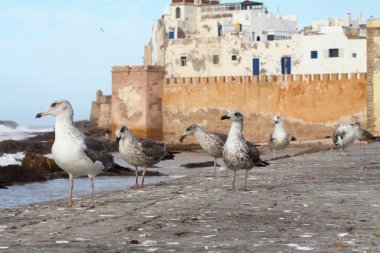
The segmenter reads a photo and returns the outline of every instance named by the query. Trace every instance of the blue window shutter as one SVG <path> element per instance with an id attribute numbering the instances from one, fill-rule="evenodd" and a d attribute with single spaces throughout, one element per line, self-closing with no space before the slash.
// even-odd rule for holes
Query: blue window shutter
<path id="1" fill-rule="evenodd" d="M 174 31 L 169 31 L 169 38 L 170 40 L 174 39 Z"/>
<path id="2" fill-rule="evenodd" d="M 260 73 L 260 59 L 258 58 L 254 58 L 253 61 L 253 74 L 254 76 L 258 76 Z"/>
<path id="3" fill-rule="evenodd" d="M 283 56 L 281 59 L 281 72 L 284 76 L 285 72 L 285 59 Z"/>
<path id="4" fill-rule="evenodd" d="M 291 74 L 291 57 L 287 57 L 287 74 Z"/>

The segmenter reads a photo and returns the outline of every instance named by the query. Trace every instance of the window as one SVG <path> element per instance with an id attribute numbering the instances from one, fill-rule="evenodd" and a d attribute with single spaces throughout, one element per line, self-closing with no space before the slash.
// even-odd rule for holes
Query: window
<path id="1" fill-rule="evenodd" d="M 259 41 L 261 40 L 260 36 L 257 36 L 256 40 Z"/>
<path id="2" fill-rule="evenodd" d="M 268 41 L 272 41 L 275 40 L 275 35 L 267 35 L 267 39 Z"/>
<path id="3" fill-rule="evenodd" d="M 329 49 L 329 58 L 335 58 L 339 57 L 339 49 Z"/>
<path id="4" fill-rule="evenodd" d="M 181 10 L 178 6 L 176 9 L 176 18 L 179 19 L 181 18 Z"/>
<path id="5" fill-rule="evenodd" d="M 352 53 L 352 58 L 357 58 L 357 53 Z"/>
<path id="6" fill-rule="evenodd" d="M 219 55 L 213 55 L 213 64 L 219 64 Z"/>
<path id="7" fill-rule="evenodd" d="M 187 57 L 185 56 L 181 56 L 181 66 L 183 67 L 187 65 Z"/>
<path id="8" fill-rule="evenodd" d="M 231 60 L 233 61 L 237 61 L 237 55 L 232 55 Z"/>
<path id="9" fill-rule="evenodd" d="M 318 57 L 318 51 L 311 51 L 311 59 L 317 59 Z"/>

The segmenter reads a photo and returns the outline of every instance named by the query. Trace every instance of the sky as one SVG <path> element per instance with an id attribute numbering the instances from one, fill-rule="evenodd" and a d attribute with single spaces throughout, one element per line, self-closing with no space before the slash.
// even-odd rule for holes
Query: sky
<path id="1" fill-rule="evenodd" d="M 50 117 L 37 120 L 33 117 L 56 99 L 67 99 L 72 103 L 75 112 L 74 120 L 90 119 L 91 102 L 95 100 L 97 90 L 101 89 L 104 94 L 111 94 L 111 66 L 134 65 L 142 65 L 144 46 L 150 40 L 152 26 L 170 4 L 172 0 L 67 0 L 63 1 L 43 0 L 0 0 L 0 120 L 13 120 L 24 126 L 39 125 L 54 125 L 54 119 Z M 312 23 L 316 18 L 324 19 L 337 16 L 342 18 L 351 11 L 355 19 L 361 11 L 365 20 L 371 17 L 380 18 L 379 0 L 320 0 L 316 1 L 306 0 L 269 0 L 261 2 L 267 5 L 269 11 L 283 15 L 298 15 L 299 28 Z M 223 3 L 239 1 L 222 1 Z"/>

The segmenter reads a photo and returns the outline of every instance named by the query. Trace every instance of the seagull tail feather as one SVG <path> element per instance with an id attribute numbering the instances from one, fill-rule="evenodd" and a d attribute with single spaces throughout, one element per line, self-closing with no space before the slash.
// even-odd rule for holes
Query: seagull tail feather
<path id="1" fill-rule="evenodd" d="M 261 160 L 255 165 L 258 167 L 265 167 L 271 164 L 268 164 L 270 163 Z"/>
<path id="2" fill-rule="evenodd" d="M 175 156 L 175 154 L 178 154 L 178 152 L 167 152 L 162 160 L 174 160 Z"/>

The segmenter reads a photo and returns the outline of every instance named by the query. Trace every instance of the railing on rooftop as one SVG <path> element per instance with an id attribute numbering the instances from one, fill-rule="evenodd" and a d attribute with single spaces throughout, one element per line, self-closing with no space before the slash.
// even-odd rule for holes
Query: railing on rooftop
<path id="1" fill-rule="evenodd" d="M 264 10 L 266 6 L 262 5 L 253 5 L 245 6 L 240 3 L 231 3 L 227 4 L 219 5 L 203 6 L 201 11 L 204 12 L 218 12 L 231 11 L 250 10 Z"/>
<path id="2" fill-rule="evenodd" d="M 251 31 L 250 30 L 250 26 L 244 25 L 238 26 L 240 25 L 223 25 L 223 31 L 222 31 L 224 34 L 229 33 L 248 33 L 248 35 Z"/>

